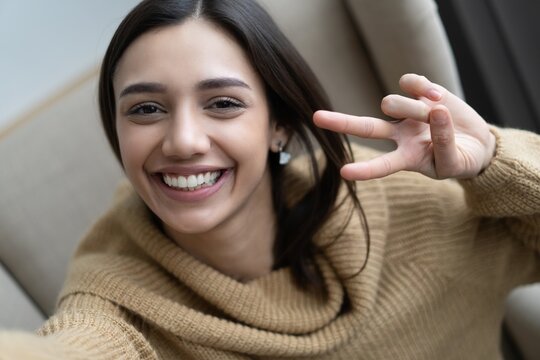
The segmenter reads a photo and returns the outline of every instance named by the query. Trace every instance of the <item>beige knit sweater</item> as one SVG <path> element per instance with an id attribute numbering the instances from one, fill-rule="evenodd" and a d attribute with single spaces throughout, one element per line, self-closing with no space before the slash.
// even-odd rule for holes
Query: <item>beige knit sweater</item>
<path id="1" fill-rule="evenodd" d="M 196 260 L 164 236 L 141 201 L 129 187 L 124 187 L 112 209 L 100 220 L 84 240 L 76 253 L 55 315 L 39 331 L 39 335 L 5 333 L 0 336 L 0 358 L 109 359 L 270 359 L 286 358 L 343 359 L 499 359 L 499 337 L 504 299 L 509 290 L 522 283 L 540 280 L 540 137 L 526 132 L 493 129 L 498 139 L 497 153 L 491 165 L 477 178 L 459 183 L 453 180 L 435 181 L 417 174 L 404 172 L 383 179 L 358 183 L 358 194 L 368 219 L 371 237 L 371 251 L 365 271 L 353 276 L 364 261 L 366 237 L 358 217 L 354 216 L 337 242 L 328 243 L 340 229 L 350 210 L 349 204 L 338 209 L 315 241 L 324 246 L 323 254 L 317 260 L 325 280 L 329 296 L 326 300 L 296 289 L 288 269 L 282 269 L 248 283 L 239 283 Z M 290 167 L 287 187 L 292 201 L 310 182 L 298 161 Z M 372 156 L 372 150 L 358 148 L 357 159 Z M 351 310 L 341 310 L 346 297 Z"/>

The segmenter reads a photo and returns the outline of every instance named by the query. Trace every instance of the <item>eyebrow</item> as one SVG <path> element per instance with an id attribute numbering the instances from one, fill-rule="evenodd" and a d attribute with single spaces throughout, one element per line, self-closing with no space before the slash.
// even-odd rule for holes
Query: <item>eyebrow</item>
<path id="1" fill-rule="evenodd" d="M 239 79 L 231 77 L 222 77 L 218 78 L 214 78 L 208 79 L 202 81 L 197 84 L 197 89 L 200 91 L 209 90 L 228 87 L 240 87 L 248 89 L 252 89 L 249 85 L 243 81 Z"/>
<path id="2" fill-rule="evenodd" d="M 164 93 L 167 89 L 165 85 L 158 83 L 142 82 L 144 83 L 137 83 L 130 85 L 123 89 L 119 96 L 120 98 L 130 94 L 143 93 Z"/>
<path id="3" fill-rule="evenodd" d="M 231 77 L 221 77 L 219 78 L 212 78 L 201 81 L 196 86 L 197 90 L 202 91 L 230 87 L 240 87 L 252 90 L 251 87 L 243 81 L 239 79 Z M 123 89 L 119 97 L 121 98 L 130 94 L 145 93 L 162 93 L 166 92 L 167 88 L 165 85 L 159 83 L 145 82 L 141 82 L 130 85 Z"/>

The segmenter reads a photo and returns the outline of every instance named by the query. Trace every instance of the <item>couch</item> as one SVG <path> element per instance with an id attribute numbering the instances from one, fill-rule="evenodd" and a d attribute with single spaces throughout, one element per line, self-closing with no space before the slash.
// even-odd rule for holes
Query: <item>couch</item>
<path id="1" fill-rule="evenodd" d="M 111 152 L 100 127 L 96 101 L 98 66 L 46 102 L 38 106 L 0 133 L 0 239 L 0 328 L 31 330 L 37 328 L 54 310 L 56 297 L 61 287 L 71 255 L 78 241 L 107 207 L 117 184 L 124 176 Z M 460 96 L 462 92 L 452 53 L 438 15 L 435 2 L 430 0 L 261 0 L 312 67 L 327 90 L 336 109 L 343 112 L 382 117 L 379 107 L 381 98 L 389 92 L 398 92 L 397 83 L 401 74 L 408 72 L 422 73 Z M 539 354 L 540 314 L 540 286 L 535 285 L 517 291 L 509 298 L 507 327 L 523 355 L 530 359 Z M 388 149 L 392 144 L 369 141 L 368 145 Z"/>

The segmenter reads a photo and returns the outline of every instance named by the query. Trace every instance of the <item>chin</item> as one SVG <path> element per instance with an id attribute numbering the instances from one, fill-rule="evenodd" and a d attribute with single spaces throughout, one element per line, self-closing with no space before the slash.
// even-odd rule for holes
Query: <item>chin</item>
<path id="1" fill-rule="evenodd" d="M 186 215 L 170 217 L 160 218 L 166 232 L 169 236 L 174 237 L 174 235 L 195 235 L 208 233 L 215 229 L 218 225 L 218 221 L 216 221 L 216 216 L 198 216 L 192 213 Z"/>

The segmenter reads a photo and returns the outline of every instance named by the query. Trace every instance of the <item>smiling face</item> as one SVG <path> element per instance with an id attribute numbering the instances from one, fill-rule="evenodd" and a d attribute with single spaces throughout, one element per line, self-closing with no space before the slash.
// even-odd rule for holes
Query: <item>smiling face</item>
<path id="1" fill-rule="evenodd" d="M 121 58 L 113 81 L 116 104 L 116 124 L 122 161 L 127 176 L 138 193 L 149 207 L 162 221 L 166 232 L 174 238 L 223 232 L 228 234 L 237 233 L 244 227 L 257 227 L 257 222 L 273 220 L 271 193 L 271 180 L 267 163 L 268 149 L 275 149 L 278 142 L 286 143 L 286 133 L 271 122 L 263 84 L 242 49 L 231 36 L 208 21 L 197 19 L 144 34 L 131 44 Z"/>

